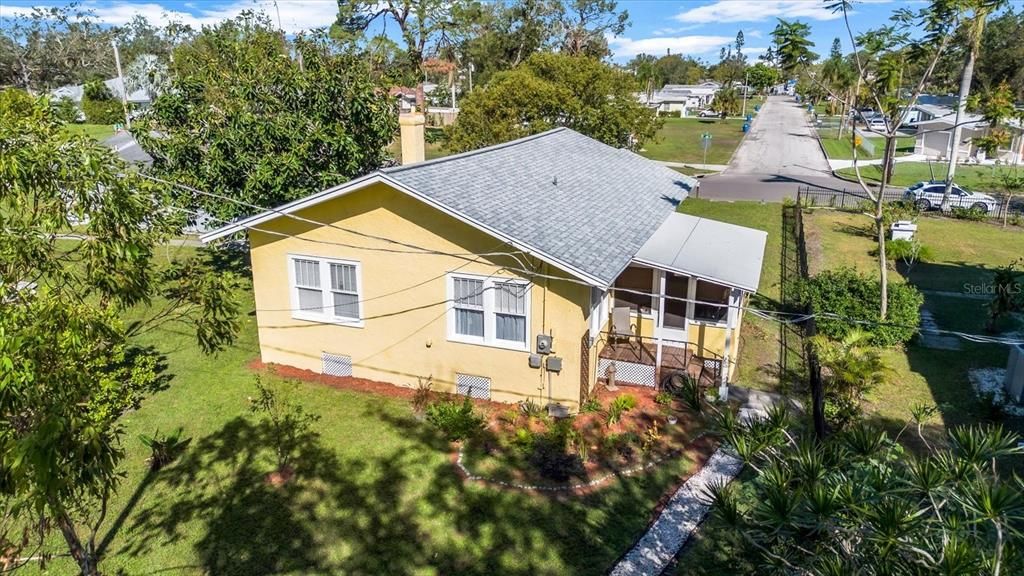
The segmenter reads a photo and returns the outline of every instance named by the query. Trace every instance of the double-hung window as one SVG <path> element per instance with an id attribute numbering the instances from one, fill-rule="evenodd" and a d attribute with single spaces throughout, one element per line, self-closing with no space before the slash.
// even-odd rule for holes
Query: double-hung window
<path id="1" fill-rule="evenodd" d="M 452 304 L 449 313 L 448 326 L 449 340 L 480 344 L 528 351 L 527 338 L 529 331 L 529 299 L 530 285 L 526 282 L 518 280 L 496 279 L 474 275 L 450 274 L 448 280 L 448 289 Z"/>
<path id="2" fill-rule="evenodd" d="M 307 320 L 329 322 L 362 326 L 362 314 L 360 296 L 361 289 L 360 267 L 358 262 L 305 256 L 289 256 L 289 269 L 292 291 L 292 317 Z"/>

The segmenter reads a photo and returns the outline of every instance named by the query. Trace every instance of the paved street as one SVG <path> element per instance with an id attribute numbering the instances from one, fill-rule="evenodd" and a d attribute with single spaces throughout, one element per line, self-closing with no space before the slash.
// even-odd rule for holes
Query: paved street
<path id="1" fill-rule="evenodd" d="M 786 197 L 795 198 L 798 185 L 811 185 L 835 189 L 853 189 L 853 185 L 832 176 L 826 159 L 799 105 L 790 96 L 770 96 L 753 121 L 751 131 L 741 144 L 725 172 L 703 178 L 700 187 L 700 197 L 727 200 L 761 200 L 779 202 Z"/>

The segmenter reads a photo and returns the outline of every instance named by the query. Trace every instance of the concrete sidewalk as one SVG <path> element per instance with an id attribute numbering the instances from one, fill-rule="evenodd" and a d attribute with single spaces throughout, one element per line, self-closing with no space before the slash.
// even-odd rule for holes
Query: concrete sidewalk
<path id="1" fill-rule="evenodd" d="M 665 166 L 679 168 L 684 168 L 686 167 L 704 170 L 720 172 L 726 169 L 729 165 L 715 164 L 689 163 L 669 161 L 656 161 Z"/>
<path id="2" fill-rule="evenodd" d="M 921 154 L 912 154 L 904 156 L 899 156 L 894 158 L 895 163 L 908 162 L 926 162 L 930 158 Z M 833 171 L 841 169 L 848 168 L 853 166 L 853 160 L 830 159 L 828 161 L 830 167 Z M 857 163 L 861 166 L 874 165 L 882 165 L 882 159 L 858 159 Z"/>

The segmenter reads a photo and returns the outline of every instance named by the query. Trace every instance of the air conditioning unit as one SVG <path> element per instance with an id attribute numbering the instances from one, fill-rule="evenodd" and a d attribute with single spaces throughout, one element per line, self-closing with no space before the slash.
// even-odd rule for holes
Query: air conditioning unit
<path id="1" fill-rule="evenodd" d="M 1024 398 L 1024 345 L 1018 344 L 1010 348 L 1010 354 L 1006 372 L 1006 379 L 1004 384 L 1007 395 L 1010 400 L 1017 403 L 1021 403 Z"/>

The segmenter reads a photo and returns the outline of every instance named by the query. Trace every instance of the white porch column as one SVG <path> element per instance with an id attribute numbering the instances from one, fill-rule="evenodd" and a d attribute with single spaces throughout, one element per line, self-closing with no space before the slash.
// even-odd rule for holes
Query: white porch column
<path id="1" fill-rule="evenodd" d="M 656 364 L 655 369 L 656 379 L 662 363 L 663 347 L 663 332 L 662 328 L 664 320 L 666 284 L 666 278 L 667 274 L 663 271 L 655 270 L 658 298 L 657 313 L 654 330 L 656 338 Z M 655 384 L 657 387 L 657 380 Z"/>
<path id="2" fill-rule="evenodd" d="M 722 366 L 720 377 L 719 398 L 723 401 L 728 400 L 728 392 L 729 368 L 731 360 L 733 356 L 733 334 L 738 318 L 738 307 L 742 299 L 742 291 L 733 288 L 730 293 L 726 327 Z"/>

